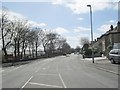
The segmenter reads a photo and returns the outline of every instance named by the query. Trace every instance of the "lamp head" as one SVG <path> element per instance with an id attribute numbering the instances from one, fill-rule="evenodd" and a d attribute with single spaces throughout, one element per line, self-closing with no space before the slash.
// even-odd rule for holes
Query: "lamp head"
<path id="1" fill-rule="evenodd" d="M 91 5 L 87 5 L 87 7 L 91 7 Z"/>

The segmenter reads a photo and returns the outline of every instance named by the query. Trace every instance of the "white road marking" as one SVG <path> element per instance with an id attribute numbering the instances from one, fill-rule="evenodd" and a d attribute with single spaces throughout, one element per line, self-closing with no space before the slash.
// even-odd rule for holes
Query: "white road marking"
<path id="1" fill-rule="evenodd" d="M 22 67 L 22 66 L 17 67 L 13 66 L 11 67 L 7 67 L 9 68 L 3 71 L 7 72 L 7 74 L 4 74 L 2 75 L 4 76 L 8 74 L 9 73 L 10 73 Z"/>
<path id="2" fill-rule="evenodd" d="M 49 69 L 49 66 L 42 68 L 44 70 Z"/>
<path id="3" fill-rule="evenodd" d="M 48 60 L 43 60 L 46 61 L 54 61 L 51 59 L 46 59 Z"/>
<path id="4" fill-rule="evenodd" d="M 59 77 L 62 83 L 64 88 L 68 88 L 67 87 L 64 82 L 59 72 L 58 67 L 61 62 L 57 64 L 57 66 L 56 70 L 59 74 Z"/>
<path id="5" fill-rule="evenodd" d="M 40 70 L 38 69 L 34 72 L 36 73 Z"/>
<path id="6" fill-rule="evenodd" d="M 47 62 L 45 63 L 39 68 L 34 72 L 36 73 L 43 67 L 47 64 L 51 62 Z M 49 67 L 48 66 L 48 68 L 49 68 Z"/>
<path id="7" fill-rule="evenodd" d="M 64 88 L 68 88 L 67 87 L 64 82 L 59 72 L 59 76 L 61 80 L 64 87 Z"/>
<path id="8" fill-rule="evenodd" d="M 1 73 L 5 70 L 0 70 L 0 74 Z"/>
<path id="9" fill-rule="evenodd" d="M 36 70 L 35 73 L 37 73 L 43 66 L 47 64 L 48 63 L 44 63 L 41 67 Z"/>
<path id="10" fill-rule="evenodd" d="M 37 74 L 40 75 L 58 75 L 56 74 Z"/>
<path id="11" fill-rule="evenodd" d="M 103 68 L 97 67 L 95 68 L 98 69 L 108 72 L 119 75 L 119 74 L 120 73 L 116 72 L 109 70 Z"/>
<path id="12" fill-rule="evenodd" d="M 42 68 L 44 70 L 48 68 Z"/>
<path id="13" fill-rule="evenodd" d="M 62 88 L 62 86 L 51 85 L 38 83 L 29 82 L 29 84 L 39 85 L 42 86 L 46 86 L 58 88 Z"/>
<path id="14" fill-rule="evenodd" d="M 22 90 L 28 83 L 33 77 L 34 76 L 31 76 L 26 83 L 22 86 L 20 90 Z"/>
<path id="15" fill-rule="evenodd" d="M 16 67 L 15 69 L 18 69 L 23 66 L 18 66 L 20 67 Z"/>

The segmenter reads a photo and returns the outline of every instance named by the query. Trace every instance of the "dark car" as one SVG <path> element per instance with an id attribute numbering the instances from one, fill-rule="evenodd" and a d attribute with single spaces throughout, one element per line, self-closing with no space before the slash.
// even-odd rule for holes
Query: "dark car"
<path id="1" fill-rule="evenodd" d="M 63 52 L 63 56 L 66 56 L 68 54 L 64 53 Z"/>
<path id="2" fill-rule="evenodd" d="M 109 56 L 108 57 L 112 64 L 116 63 L 120 63 L 120 49 L 114 49 L 109 52 Z"/>

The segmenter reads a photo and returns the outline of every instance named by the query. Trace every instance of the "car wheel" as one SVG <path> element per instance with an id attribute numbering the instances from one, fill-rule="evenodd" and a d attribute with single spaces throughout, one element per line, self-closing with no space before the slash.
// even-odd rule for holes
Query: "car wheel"
<path id="1" fill-rule="evenodd" d="M 114 59 L 111 59 L 111 63 L 114 64 L 115 64 L 115 63 Z"/>

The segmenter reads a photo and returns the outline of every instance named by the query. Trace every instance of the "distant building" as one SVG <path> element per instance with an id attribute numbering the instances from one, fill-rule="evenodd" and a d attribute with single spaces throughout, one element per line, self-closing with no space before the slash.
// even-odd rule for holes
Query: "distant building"
<path id="1" fill-rule="evenodd" d="M 116 44 L 119 43 L 120 43 L 120 22 L 118 22 L 116 27 L 114 29 L 112 25 L 111 24 L 110 30 L 106 32 L 106 33 L 102 35 L 98 38 L 95 40 L 93 45 L 94 47 L 99 49 L 100 51 L 104 53 L 104 55 L 107 55 L 111 48 L 113 48 L 115 44 L 120 45 L 120 44 Z"/>

